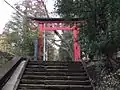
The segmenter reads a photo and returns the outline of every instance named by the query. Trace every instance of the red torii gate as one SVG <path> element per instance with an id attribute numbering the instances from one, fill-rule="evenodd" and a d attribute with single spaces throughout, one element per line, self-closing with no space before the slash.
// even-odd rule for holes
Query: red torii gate
<path id="1" fill-rule="evenodd" d="M 32 18 L 32 20 L 34 20 L 38 23 L 40 24 L 39 37 L 39 51 L 38 49 L 39 55 L 37 56 L 41 57 L 42 55 L 42 50 L 41 52 L 42 48 L 42 33 L 44 30 L 47 31 L 62 30 L 72 30 L 73 31 L 74 41 L 74 62 L 80 61 L 81 58 L 80 53 L 80 47 L 78 43 L 78 33 L 79 29 L 77 25 L 77 23 L 85 23 L 85 21 L 81 21 L 79 18 L 75 18 L 67 20 L 62 18 Z M 64 27 L 62 27 L 58 25 L 54 26 L 55 27 L 47 26 L 49 24 L 65 24 L 66 23 L 71 23 L 75 24 L 71 27 L 70 26 Z"/>

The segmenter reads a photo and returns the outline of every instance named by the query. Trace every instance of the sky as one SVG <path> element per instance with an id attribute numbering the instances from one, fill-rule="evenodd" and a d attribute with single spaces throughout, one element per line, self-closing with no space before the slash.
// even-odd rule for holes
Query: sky
<path id="1" fill-rule="evenodd" d="M 4 2 L 4 0 L 0 0 L 0 35 L 3 31 L 3 27 L 4 28 L 6 23 L 11 19 L 11 17 L 12 13 L 16 10 L 14 10 L 8 5 Z M 46 1 L 48 11 L 51 12 L 54 10 L 54 0 L 47 0 L 47 3 Z M 21 0 L 6 0 L 8 2 L 12 5 L 13 5 L 17 2 L 23 1 Z"/>

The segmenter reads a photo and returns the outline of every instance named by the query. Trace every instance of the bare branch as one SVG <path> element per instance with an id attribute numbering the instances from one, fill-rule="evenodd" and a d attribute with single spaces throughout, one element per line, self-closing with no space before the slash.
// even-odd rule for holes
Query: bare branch
<path id="1" fill-rule="evenodd" d="M 13 9 L 22 17 L 24 16 L 18 11 L 18 10 L 5 0 L 3 1 L 7 4 Z"/>
<path id="2" fill-rule="evenodd" d="M 43 0 L 41 0 L 41 2 L 38 0 L 37 1 L 38 3 L 42 3 L 44 8 L 45 8 L 45 13 L 46 11 L 47 18 L 50 18 L 47 8 Z M 62 36 L 56 31 L 54 31 L 55 34 L 61 39 L 62 39 Z"/>
<path id="3" fill-rule="evenodd" d="M 60 42 L 61 40 L 49 39 L 52 40 L 54 42 Z"/>
<path id="4" fill-rule="evenodd" d="M 60 45 L 56 43 L 49 40 L 48 43 L 51 44 L 52 44 L 68 52 L 68 49 L 64 47 L 63 47 Z"/>

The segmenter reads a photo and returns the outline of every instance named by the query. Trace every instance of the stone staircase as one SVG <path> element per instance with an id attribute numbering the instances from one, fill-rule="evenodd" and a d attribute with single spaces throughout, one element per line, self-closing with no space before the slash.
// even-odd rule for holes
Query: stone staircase
<path id="1" fill-rule="evenodd" d="M 17 90 L 93 90 L 93 88 L 90 81 L 88 76 L 87 75 L 86 71 L 85 71 L 81 62 L 75 62 L 77 63 L 71 62 L 67 62 L 53 61 L 49 61 L 43 62 L 40 64 L 36 61 L 28 61 L 28 63 L 23 74 L 19 84 Z"/>

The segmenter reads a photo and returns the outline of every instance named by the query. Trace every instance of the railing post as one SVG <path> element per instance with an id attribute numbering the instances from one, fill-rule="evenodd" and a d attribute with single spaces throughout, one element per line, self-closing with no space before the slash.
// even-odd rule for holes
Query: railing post
<path id="1" fill-rule="evenodd" d="M 37 36 L 34 41 L 34 60 L 37 61 L 38 59 L 38 41 Z"/>
<path id="2" fill-rule="evenodd" d="M 46 34 L 44 29 L 43 33 L 43 61 L 46 61 Z M 44 26 L 42 27 L 44 28 Z"/>

